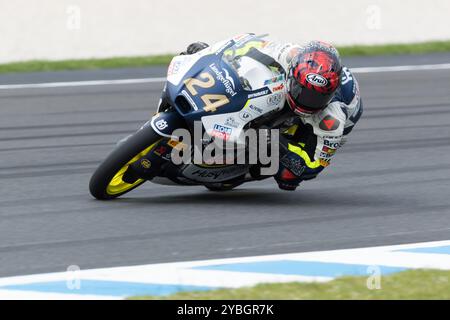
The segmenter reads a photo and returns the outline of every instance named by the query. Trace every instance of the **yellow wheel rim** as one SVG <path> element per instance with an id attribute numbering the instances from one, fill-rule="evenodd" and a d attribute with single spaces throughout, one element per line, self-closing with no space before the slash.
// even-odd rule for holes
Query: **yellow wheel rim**
<path id="1" fill-rule="evenodd" d="M 131 164 L 139 159 L 149 153 L 149 152 L 159 141 L 159 140 L 142 151 L 134 157 L 121 168 L 112 179 L 107 187 L 106 192 L 110 195 L 116 195 L 127 191 L 131 189 L 144 182 L 144 179 L 139 179 L 135 181 L 135 182 L 131 184 L 127 183 L 122 180 L 124 174 L 127 170 L 130 164 Z"/>

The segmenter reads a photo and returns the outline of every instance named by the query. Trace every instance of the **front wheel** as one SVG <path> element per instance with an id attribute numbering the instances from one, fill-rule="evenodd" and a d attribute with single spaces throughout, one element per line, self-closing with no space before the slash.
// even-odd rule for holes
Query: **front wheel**
<path id="1" fill-rule="evenodd" d="M 144 183 L 147 180 L 139 179 L 132 183 L 128 183 L 122 180 L 124 174 L 127 170 L 129 165 L 149 153 L 152 149 L 162 138 L 155 132 L 151 126 L 147 126 L 138 131 L 116 147 L 99 166 L 90 179 L 89 188 L 92 196 L 100 200 L 107 200 L 116 198 L 130 191 Z"/>

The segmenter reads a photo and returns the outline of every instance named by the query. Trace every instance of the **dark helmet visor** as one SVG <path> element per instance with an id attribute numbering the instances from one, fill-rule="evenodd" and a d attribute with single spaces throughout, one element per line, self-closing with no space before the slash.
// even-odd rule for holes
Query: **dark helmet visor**
<path id="1" fill-rule="evenodd" d="M 310 113 L 314 113 L 318 112 L 326 107 L 330 102 L 334 96 L 334 92 L 329 94 L 324 94 L 311 89 L 304 88 L 303 86 L 293 79 L 290 81 L 289 90 L 290 100 L 295 103 L 296 107 Z"/>

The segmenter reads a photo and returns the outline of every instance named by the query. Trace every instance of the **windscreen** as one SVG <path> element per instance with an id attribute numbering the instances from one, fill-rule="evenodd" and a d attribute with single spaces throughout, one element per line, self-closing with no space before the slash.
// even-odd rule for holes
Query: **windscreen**
<path id="1" fill-rule="evenodd" d="M 271 67 L 264 63 L 265 58 L 263 53 L 260 51 L 268 42 L 260 36 L 248 35 L 237 41 L 234 45 L 224 51 L 222 59 L 238 74 L 240 82 L 244 90 L 251 91 L 257 89 L 263 85 L 265 80 L 275 77 L 280 75 L 280 70 Z"/>

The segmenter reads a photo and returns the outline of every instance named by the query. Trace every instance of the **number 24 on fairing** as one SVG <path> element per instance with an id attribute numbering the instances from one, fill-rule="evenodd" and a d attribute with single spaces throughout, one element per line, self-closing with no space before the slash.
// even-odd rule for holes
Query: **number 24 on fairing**
<path id="1" fill-rule="evenodd" d="M 213 87 L 215 84 L 215 80 L 213 76 L 207 72 L 200 73 L 200 79 L 196 78 L 189 78 L 184 81 L 186 87 L 190 93 L 195 97 L 198 93 L 195 87 L 205 88 L 205 89 Z M 201 96 L 201 98 L 205 105 L 203 110 L 208 111 L 214 112 L 220 107 L 229 103 L 229 99 L 223 94 L 205 94 Z"/>

